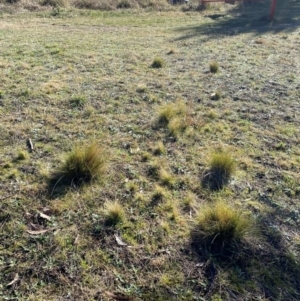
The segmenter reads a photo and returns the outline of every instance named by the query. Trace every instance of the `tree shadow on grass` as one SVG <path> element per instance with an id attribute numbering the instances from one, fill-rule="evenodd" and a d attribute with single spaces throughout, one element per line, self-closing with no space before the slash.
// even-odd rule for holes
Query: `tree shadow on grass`
<path id="1" fill-rule="evenodd" d="M 208 21 L 199 25 L 191 27 L 179 28 L 178 31 L 183 34 L 175 40 L 185 40 L 198 37 L 203 41 L 230 35 L 231 36 L 248 33 L 252 33 L 256 35 L 261 35 L 266 33 L 292 32 L 300 28 L 300 1 L 294 0 L 277 1 L 276 13 L 273 21 L 271 22 L 269 18 L 270 14 L 270 5 L 271 1 L 269 0 L 250 4 L 242 6 L 243 5 L 236 6 L 225 13 L 221 13 L 215 14 L 211 11 L 204 12 L 204 16 Z"/>
<path id="2" fill-rule="evenodd" d="M 214 248 L 203 248 L 196 244 L 192 241 L 192 249 L 194 250 L 201 262 L 207 262 L 207 276 L 210 283 L 207 296 L 218 294 L 221 290 L 222 300 L 242 300 L 247 295 L 251 294 L 251 298 L 264 298 L 270 300 L 289 300 L 293 301 L 300 300 L 300 263 L 296 256 L 290 252 L 285 238 L 277 228 L 270 227 L 270 222 L 271 216 L 265 216 L 260 219 L 259 223 L 262 230 L 261 236 L 250 240 L 233 244 L 222 250 Z"/>

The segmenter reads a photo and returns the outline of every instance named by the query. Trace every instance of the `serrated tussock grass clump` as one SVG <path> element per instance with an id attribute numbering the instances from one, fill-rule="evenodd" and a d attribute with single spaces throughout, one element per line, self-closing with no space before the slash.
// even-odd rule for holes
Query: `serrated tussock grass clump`
<path id="1" fill-rule="evenodd" d="M 146 84 L 141 83 L 139 84 L 138 85 L 136 89 L 136 92 L 141 93 L 143 93 L 147 92 L 148 89 Z"/>
<path id="2" fill-rule="evenodd" d="M 217 91 L 211 94 L 211 99 L 214 100 L 219 100 L 221 98 L 221 94 L 220 91 L 217 90 Z"/>
<path id="3" fill-rule="evenodd" d="M 218 153 L 216 153 L 213 155 L 209 164 L 209 168 L 202 179 L 202 184 L 203 186 L 213 190 L 217 190 L 222 189 L 224 185 L 226 185 L 229 181 L 234 172 L 235 168 L 235 163 L 231 156 L 228 153 L 222 152 Z"/>
<path id="4" fill-rule="evenodd" d="M 17 155 L 14 160 L 15 162 L 19 161 L 23 161 L 28 159 L 29 157 L 29 156 L 28 152 L 23 150 L 19 150 L 18 154 Z"/>
<path id="5" fill-rule="evenodd" d="M 170 135 L 176 138 L 177 137 L 181 134 L 184 133 L 188 126 L 188 125 L 185 118 L 181 117 L 176 117 L 172 119 L 171 119 L 169 123 L 168 122 L 168 127 L 169 133 Z"/>
<path id="6" fill-rule="evenodd" d="M 105 204 L 104 212 L 105 218 L 105 224 L 108 226 L 114 226 L 124 221 L 125 219 L 125 212 L 123 206 L 117 201 L 110 201 Z"/>
<path id="7" fill-rule="evenodd" d="M 170 195 L 167 190 L 166 190 L 162 187 L 158 185 L 156 185 L 153 193 L 152 198 L 151 204 L 153 205 L 157 205 L 160 201 L 168 199 L 170 196 Z"/>
<path id="8" fill-rule="evenodd" d="M 87 102 L 86 98 L 84 96 L 76 95 L 78 96 L 73 96 L 70 101 L 70 103 L 71 107 L 75 108 L 79 108 L 82 109 L 85 105 Z"/>
<path id="9" fill-rule="evenodd" d="M 219 69 L 219 65 L 217 61 L 212 61 L 209 66 L 211 74 L 212 73 L 217 73 Z"/>
<path id="10" fill-rule="evenodd" d="M 165 154 L 166 150 L 164 145 L 162 141 L 158 141 L 156 145 L 153 150 L 153 154 L 156 156 L 161 156 L 159 155 Z"/>
<path id="11" fill-rule="evenodd" d="M 158 123 L 161 125 L 168 125 L 172 119 L 174 119 L 176 117 L 185 116 L 187 112 L 187 108 L 185 103 L 183 101 L 179 100 L 177 102 L 171 103 L 166 104 L 160 107 L 158 111 Z"/>
<path id="12" fill-rule="evenodd" d="M 165 185 L 171 187 L 175 185 L 175 181 L 176 182 L 174 177 L 169 173 L 168 172 L 168 171 L 163 168 L 160 168 L 159 173 L 159 178 L 163 185 Z"/>
<path id="13" fill-rule="evenodd" d="M 158 179 L 159 177 L 159 172 L 161 167 L 161 163 L 155 160 L 154 160 L 150 162 L 149 162 L 148 166 L 147 175 L 153 177 L 154 179 Z"/>
<path id="14" fill-rule="evenodd" d="M 127 9 L 131 8 L 131 3 L 129 1 L 125 0 L 121 0 L 119 3 L 118 1 L 117 8 L 121 9 L 124 8 L 122 9 Z"/>
<path id="15" fill-rule="evenodd" d="M 80 148 L 76 148 L 67 155 L 62 165 L 58 171 L 53 174 L 52 181 L 56 181 L 67 185 L 67 184 L 76 186 L 96 180 L 102 181 L 104 177 L 107 164 L 108 158 L 106 151 L 98 146 L 95 142 L 85 147 Z"/>
<path id="16" fill-rule="evenodd" d="M 255 232 L 255 228 L 253 218 L 245 214 L 240 210 L 234 208 L 222 201 L 218 201 L 217 203 L 204 206 L 198 212 L 195 223 L 195 226 L 191 233 L 192 242 L 196 248 L 201 248 L 203 247 L 211 251 L 221 252 L 225 248 L 232 246 L 232 244 L 240 242 L 243 239 Z"/>
<path id="17" fill-rule="evenodd" d="M 165 64 L 164 60 L 160 57 L 155 57 L 151 65 L 152 68 L 162 68 Z"/>

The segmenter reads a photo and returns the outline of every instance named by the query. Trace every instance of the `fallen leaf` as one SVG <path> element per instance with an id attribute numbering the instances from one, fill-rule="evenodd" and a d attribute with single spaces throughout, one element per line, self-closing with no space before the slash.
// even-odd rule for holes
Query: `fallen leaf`
<path id="1" fill-rule="evenodd" d="M 74 242 L 74 245 L 77 245 L 79 242 L 79 236 L 78 234 Z"/>
<path id="2" fill-rule="evenodd" d="M 28 219 L 29 219 L 33 216 L 32 215 L 30 212 L 26 211 L 25 213 L 25 217 Z"/>
<path id="3" fill-rule="evenodd" d="M 40 230 L 40 226 L 32 223 L 29 224 L 31 228 L 31 230 Z"/>
<path id="4" fill-rule="evenodd" d="M 45 219 L 49 221 L 51 221 L 51 217 L 41 212 L 39 212 L 40 217 Z"/>
<path id="5" fill-rule="evenodd" d="M 112 298 L 116 300 L 132 300 L 133 298 L 128 296 L 118 295 L 117 294 L 106 291 L 105 294 L 111 298 Z"/>
<path id="6" fill-rule="evenodd" d="M 45 214 L 49 216 L 51 216 L 53 212 L 51 212 L 53 211 L 49 208 L 46 207 L 41 210 L 44 214 Z"/>
<path id="7" fill-rule="evenodd" d="M 119 236 L 115 234 L 114 236 L 115 236 L 117 244 L 121 246 L 126 246 L 128 245 L 124 242 L 123 241 Z"/>
<path id="8" fill-rule="evenodd" d="M 7 284 L 7 287 L 11 286 L 19 280 L 19 276 L 17 272 L 14 278 L 11 282 Z"/>
<path id="9" fill-rule="evenodd" d="M 52 209 L 51 209 L 47 207 L 43 207 L 41 206 L 37 208 L 39 213 L 40 212 L 41 212 L 49 216 L 51 216 L 53 212 Z"/>
<path id="10" fill-rule="evenodd" d="M 42 229 L 40 230 L 26 230 L 26 232 L 32 235 L 38 235 L 43 234 L 53 229 Z"/>

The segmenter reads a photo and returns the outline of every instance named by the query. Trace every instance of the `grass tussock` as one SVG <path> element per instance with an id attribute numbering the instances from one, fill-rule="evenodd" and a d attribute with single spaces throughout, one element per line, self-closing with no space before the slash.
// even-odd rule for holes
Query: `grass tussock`
<path id="1" fill-rule="evenodd" d="M 156 145 L 153 150 L 153 154 L 156 156 L 158 156 L 162 155 L 166 153 L 166 150 L 164 145 L 162 141 L 158 141 Z"/>
<path id="2" fill-rule="evenodd" d="M 187 112 L 187 108 L 185 103 L 183 101 L 179 100 L 173 103 L 169 103 L 161 106 L 158 111 L 158 124 L 161 125 L 167 125 L 176 117 L 180 117 L 185 116 Z"/>
<path id="3" fill-rule="evenodd" d="M 128 9 L 132 7 L 131 3 L 129 2 L 131 1 L 124 0 L 120 0 L 122 1 L 118 2 L 117 7 L 119 9 Z"/>
<path id="4" fill-rule="evenodd" d="M 105 216 L 105 224 L 108 226 L 114 226 L 123 222 L 124 222 L 125 218 L 125 212 L 123 206 L 117 201 L 110 201 L 105 204 L 104 214 Z"/>
<path id="5" fill-rule="evenodd" d="M 232 244 L 240 242 L 240 241 L 253 233 L 255 229 L 253 219 L 239 210 L 231 207 L 231 206 L 221 201 L 214 204 L 210 204 L 200 209 L 196 219 L 196 224 L 191 233 L 193 243 L 194 243 L 197 248 L 202 248 L 202 247 L 219 252 L 226 248 L 232 246 Z"/>
<path id="6" fill-rule="evenodd" d="M 102 181 L 104 177 L 107 164 L 107 153 L 95 143 L 82 148 L 76 148 L 66 156 L 65 160 L 59 170 L 53 175 L 52 181 L 56 181 L 62 183 L 76 186 L 96 180 Z"/>
<path id="7" fill-rule="evenodd" d="M 165 64 L 164 60 L 160 57 L 155 57 L 151 65 L 152 68 L 161 68 L 165 66 Z"/>
<path id="8" fill-rule="evenodd" d="M 44 6 L 59 7 L 65 7 L 69 6 L 70 2 L 71 1 L 65 0 L 43 0 L 39 3 Z"/>
<path id="9" fill-rule="evenodd" d="M 105 10 L 128 9 L 142 9 L 165 10 L 171 10 L 171 5 L 167 1 L 161 0 L 154 0 L 150 1 L 140 0 L 121 0 L 117 1 L 113 0 L 71 0 L 72 6 L 80 8 L 99 10 Z"/>
<path id="10" fill-rule="evenodd" d="M 185 118 L 175 117 L 169 122 L 168 126 L 169 134 L 174 137 L 177 138 L 180 134 L 184 133 L 188 126 L 188 125 Z"/>
<path id="11" fill-rule="evenodd" d="M 70 104 L 72 108 L 76 108 L 81 109 L 86 105 L 87 101 L 85 97 L 83 96 L 78 95 L 73 97 L 72 97 L 70 101 Z"/>
<path id="12" fill-rule="evenodd" d="M 209 66 L 210 72 L 213 73 L 217 73 L 219 69 L 219 65 L 217 61 L 212 61 Z"/>
<path id="13" fill-rule="evenodd" d="M 152 205 L 156 205 L 160 202 L 164 200 L 165 200 L 169 199 L 170 195 L 166 189 L 158 185 L 156 185 L 152 196 Z"/>
<path id="14" fill-rule="evenodd" d="M 14 160 L 15 162 L 20 161 L 24 161 L 28 159 L 29 159 L 29 155 L 27 151 L 21 150 L 20 149 L 17 155 Z"/>
<path id="15" fill-rule="evenodd" d="M 176 181 L 174 177 L 166 170 L 164 168 L 160 168 L 159 173 L 159 178 L 162 183 L 162 184 L 167 186 L 172 187 L 174 186 Z"/>
<path id="16" fill-rule="evenodd" d="M 231 156 L 228 153 L 222 152 L 218 153 L 216 153 L 213 155 L 209 164 L 209 168 L 202 179 L 202 185 L 208 188 L 213 190 L 217 190 L 222 189 L 224 185 L 226 185 L 229 181 L 235 170 L 235 163 Z"/>

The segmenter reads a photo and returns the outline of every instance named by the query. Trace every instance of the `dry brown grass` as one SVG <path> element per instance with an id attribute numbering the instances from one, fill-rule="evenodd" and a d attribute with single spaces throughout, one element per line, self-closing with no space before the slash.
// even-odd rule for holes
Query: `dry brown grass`
<path id="1" fill-rule="evenodd" d="M 219 201 L 213 204 L 210 204 L 200 208 L 196 220 L 196 225 L 192 232 L 192 239 L 194 244 L 199 248 L 204 247 L 215 252 L 221 253 L 225 248 L 229 248 L 234 244 L 238 243 L 243 239 L 250 236 L 256 232 L 255 226 L 252 217 L 243 213 L 242 211 L 234 208 L 222 201 Z"/>
<path id="2" fill-rule="evenodd" d="M 50 182 L 60 183 L 64 183 L 77 186 L 86 183 L 97 180 L 103 181 L 107 164 L 107 152 L 101 149 L 97 144 L 93 143 L 84 147 L 78 147 L 74 149 L 71 153 L 67 154 L 65 159 L 62 165 L 53 175 Z"/>

